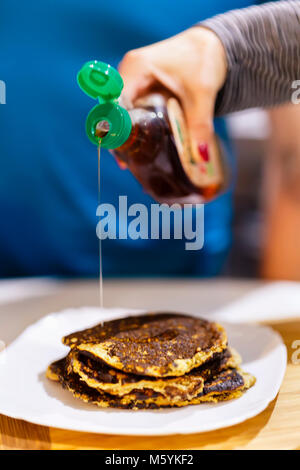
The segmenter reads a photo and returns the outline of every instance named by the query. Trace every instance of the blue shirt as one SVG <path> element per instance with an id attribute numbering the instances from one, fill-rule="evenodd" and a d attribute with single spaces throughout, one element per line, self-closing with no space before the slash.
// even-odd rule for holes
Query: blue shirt
<path id="1" fill-rule="evenodd" d="M 214 14 L 230 9 L 247 6 L 252 2 L 241 0 L 201 2 L 194 0 L 176 3 L 172 0 L 133 1 L 59 0 L 28 1 L 2 0 L 0 8 L 0 79 L 6 82 L 6 105 L 0 105 L 0 276 L 35 275 L 65 275 L 96 276 L 98 272 L 98 241 L 96 237 L 97 175 L 97 159 L 96 150 L 87 139 L 84 128 L 85 117 L 94 103 L 80 91 L 76 83 L 76 74 L 84 62 L 91 59 L 99 59 L 116 66 L 126 51 L 167 38 Z M 184 250 L 184 240 L 104 240 L 103 245 L 103 268 L 106 275 L 196 275 L 216 274 L 221 268 L 230 243 L 231 195 L 227 194 L 205 207 L 205 247 L 199 252 Z M 117 204 L 119 194 L 128 196 L 128 204 L 139 202 L 149 205 L 151 201 L 129 171 L 122 171 L 108 152 L 103 152 L 101 158 L 101 201 Z M 218 133 L 226 140 L 226 131 L 223 121 L 216 123 Z"/>

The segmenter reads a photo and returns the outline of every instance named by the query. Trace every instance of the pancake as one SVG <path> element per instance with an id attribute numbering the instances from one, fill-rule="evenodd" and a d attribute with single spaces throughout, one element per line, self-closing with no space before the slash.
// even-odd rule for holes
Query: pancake
<path id="1" fill-rule="evenodd" d="M 243 392 L 253 386 L 256 380 L 255 377 L 239 368 L 227 369 L 220 372 L 206 381 L 202 392 L 196 397 L 189 402 L 182 405 L 183 406 L 190 404 L 198 404 L 204 402 L 217 402 L 237 398 L 241 396 Z"/>
<path id="2" fill-rule="evenodd" d="M 192 373 L 182 376 L 169 378 L 169 377 L 164 378 L 144 377 L 126 373 L 119 371 L 108 366 L 100 360 L 96 360 L 92 357 L 75 349 L 68 354 L 68 370 L 79 375 L 82 380 L 90 387 L 104 391 L 113 395 L 122 396 L 127 394 L 134 390 L 150 389 L 154 391 L 158 392 L 167 397 L 171 396 L 173 401 L 180 400 L 189 400 L 198 395 L 202 391 L 204 383 L 204 379 L 210 375 L 229 367 L 237 367 L 242 360 L 236 351 L 228 349 L 221 353 L 216 353 L 206 366 L 205 362 L 200 374 Z M 194 368 L 192 372 L 197 371 Z"/>
<path id="3" fill-rule="evenodd" d="M 84 382 L 80 378 L 76 373 L 67 373 L 67 365 L 66 358 L 64 358 L 51 364 L 48 368 L 46 374 L 49 379 L 60 382 L 63 387 L 72 393 L 73 396 L 82 400 L 87 403 L 91 403 L 99 407 L 104 408 L 139 409 L 156 409 L 168 406 L 168 407 L 173 406 L 172 401 L 161 394 L 154 391 L 146 389 L 142 390 L 135 390 L 128 394 L 122 397 L 113 396 L 103 391 L 91 388 Z"/>
<path id="4" fill-rule="evenodd" d="M 85 402 L 91 403 L 103 408 L 109 407 L 127 409 L 155 409 L 173 406 L 179 407 L 206 402 L 218 402 L 240 397 L 244 391 L 255 383 L 255 378 L 239 369 L 230 369 L 220 372 L 215 376 L 206 381 L 202 392 L 196 397 L 191 400 L 184 400 L 173 403 L 166 399 L 163 395 L 152 390 L 136 390 L 122 397 L 113 396 L 105 392 L 91 388 L 74 373 L 67 373 L 66 368 L 66 360 L 65 358 L 55 362 L 48 367 L 47 376 L 52 380 L 59 381 L 63 387 L 67 389 L 72 393 L 74 397 L 79 398 Z"/>
<path id="5" fill-rule="evenodd" d="M 71 334 L 63 338 L 64 344 L 82 351 L 88 352 L 108 365 L 122 371 L 139 375 L 156 377 L 181 376 L 210 359 L 216 353 L 223 351 L 227 346 L 227 335 L 223 328 L 218 324 L 202 319 L 181 314 L 161 313 L 128 317 L 103 323 L 91 328 Z"/>
<path id="6" fill-rule="evenodd" d="M 234 369 L 238 368 L 242 361 L 240 354 L 232 347 L 228 347 L 226 350 L 219 353 L 215 353 L 211 359 L 202 365 L 194 369 L 187 374 L 187 377 L 194 377 L 201 376 L 205 382 L 205 383 L 209 380 L 217 375 L 222 371 L 228 369 Z"/>
<path id="7" fill-rule="evenodd" d="M 68 370 L 78 374 L 80 377 L 89 387 L 104 391 L 113 395 L 123 396 L 135 390 L 151 389 L 174 401 L 186 399 L 190 399 L 197 395 L 202 391 L 204 384 L 204 380 L 201 376 L 189 377 L 187 376 L 159 378 L 138 376 L 114 369 L 99 361 L 85 355 L 76 350 L 71 352 L 68 357 Z"/>

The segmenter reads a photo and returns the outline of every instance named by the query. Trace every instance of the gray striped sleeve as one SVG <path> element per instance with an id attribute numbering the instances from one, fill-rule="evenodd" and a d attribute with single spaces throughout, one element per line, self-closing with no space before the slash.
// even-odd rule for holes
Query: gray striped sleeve
<path id="1" fill-rule="evenodd" d="M 206 20 L 199 24 L 214 31 L 220 38 L 225 48 L 227 57 L 228 67 L 227 79 L 217 98 L 216 107 L 216 114 L 220 115 L 252 107 L 268 107 L 290 101 L 293 92 L 292 85 L 293 81 L 300 80 L 300 0 L 294 1 L 280 1 L 233 11 Z"/>

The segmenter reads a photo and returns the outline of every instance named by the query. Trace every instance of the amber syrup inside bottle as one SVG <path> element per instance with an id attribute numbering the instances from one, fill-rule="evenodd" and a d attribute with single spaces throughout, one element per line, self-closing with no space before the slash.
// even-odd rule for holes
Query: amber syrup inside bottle
<path id="1" fill-rule="evenodd" d="M 225 172 L 224 158 L 217 137 L 209 147 L 209 158 L 204 159 L 190 141 L 182 108 L 177 99 L 162 92 L 154 92 L 142 98 L 137 100 L 131 108 L 127 108 L 132 122 L 132 129 L 128 140 L 120 147 L 113 150 L 112 152 L 119 162 L 130 170 L 141 184 L 146 192 L 159 202 L 174 203 L 202 203 L 211 200 L 225 189 L 228 178 Z"/>

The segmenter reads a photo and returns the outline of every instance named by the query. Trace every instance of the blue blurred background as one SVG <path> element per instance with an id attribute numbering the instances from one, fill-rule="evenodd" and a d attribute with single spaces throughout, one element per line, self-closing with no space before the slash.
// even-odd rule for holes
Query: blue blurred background
<path id="1" fill-rule="evenodd" d="M 251 2 L 243 0 L 200 2 L 196 0 L 177 2 L 170 0 L 100 2 L 95 0 L 53 0 L 33 1 L 0 0 L 0 79 L 5 81 L 7 88 L 7 104 L 0 106 L 0 277 L 45 275 L 97 277 L 99 268 L 98 241 L 96 236 L 97 176 L 97 152 L 87 139 L 84 129 L 85 117 L 94 103 L 78 89 L 76 75 L 84 62 L 91 59 L 99 59 L 116 66 L 128 50 L 162 40 L 191 26 L 202 19 L 227 10 L 248 6 Z M 232 193 L 227 193 L 217 200 L 207 205 L 205 211 L 205 248 L 198 252 L 184 251 L 184 240 L 104 240 L 103 245 L 103 267 L 105 276 L 208 276 L 224 273 L 231 243 Z M 117 204 L 119 194 L 128 196 L 128 204 L 141 202 L 149 206 L 151 200 L 129 172 L 121 170 L 108 152 L 103 152 L 101 159 L 101 201 Z M 216 124 L 216 130 L 226 144 L 228 152 L 232 152 L 224 122 L 220 120 Z"/>

